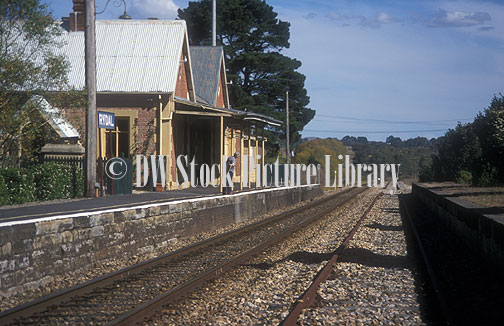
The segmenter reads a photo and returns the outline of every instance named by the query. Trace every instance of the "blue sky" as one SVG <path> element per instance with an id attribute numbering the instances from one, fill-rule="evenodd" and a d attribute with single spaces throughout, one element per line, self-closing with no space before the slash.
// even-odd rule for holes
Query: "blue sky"
<path id="1" fill-rule="evenodd" d="M 479 111 L 488 106 L 494 94 L 504 93 L 504 1 L 403 1 L 397 0 L 337 1 L 321 0 L 309 1 L 269 0 L 269 4 L 273 6 L 280 18 L 291 23 L 291 47 L 283 53 L 304 63 L 299 70 L 307 76 L 306 85 L 311 101 L 310 106 L 317 111 L 316 118 L 305 127 L 304 137 L 340 137 L 346 135 L 365 136 L 373 140 L 383 140 L 391 134 L 405 139 L 418 136 L 437 137 L 456 125 L 457 121 L 470 122 Z M 135 20 L 153 17 L 172 19 L 176 17 L 176 8 L 187 6 L 187 1 L 155 0 L 127 0 L 128 12 Z M 50 5 L 56 17 L 67 16 L 72 8 L 72 0 L 42 0 Z M 124 9 L 114 7 L 112 0 L 108 9 L 97 19 L 116 19 Z M 97 10 L 102 10 L 106 0 L 96 0 Z"/>

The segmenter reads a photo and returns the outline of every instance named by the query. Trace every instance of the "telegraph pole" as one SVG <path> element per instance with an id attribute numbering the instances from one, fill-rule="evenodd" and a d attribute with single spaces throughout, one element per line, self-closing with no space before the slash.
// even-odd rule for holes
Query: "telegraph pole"
<path id="1" fill-rule="evenodd" d="M 290 148 L 290 140 L 289 121 L 289 94 L 287 90 L 286 93 L 286 143 L 287 161 L 288 165 L 290 162 L 290 155 L 291 157 Z"/>
<path id="2" fill-rule="evenodd" d="M 97 124 L 96 101 L 96 55 L 95 12 L 95 0 L 86 0 L 85 11 L 85 80 L 88 94 L 87 95 L 86 128 L 86 173 L 85 193 L 87 197 L 96 197 L 95 186 L 96 181 L 97 139 Z"/>
<path id="3" fill-rule="evenodd" d="M 216 47 L 216 0 L 213 0 L 212 3 L 212 46 Z"/>

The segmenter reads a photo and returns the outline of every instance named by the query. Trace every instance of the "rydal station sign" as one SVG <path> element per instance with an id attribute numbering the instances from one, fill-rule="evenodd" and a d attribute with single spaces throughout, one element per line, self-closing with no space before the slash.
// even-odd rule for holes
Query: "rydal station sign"
<path id="1" fill-rule="evenodd" d="M 99 128 L 110 129 L 115 129 L 115 114 L 113 113 L 98 111 L 98 126 Z"/>

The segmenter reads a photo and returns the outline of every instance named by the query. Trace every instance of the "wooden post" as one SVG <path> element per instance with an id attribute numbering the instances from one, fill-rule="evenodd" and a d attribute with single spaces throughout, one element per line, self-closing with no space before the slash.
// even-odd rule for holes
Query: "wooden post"
<path id="1" fill-rule="evenodd" d="M 250 165 L 251 159 L 249 158 L 253 156 L 251 145 L 251 131 L 250 126 L 248 129 L 247 127 L 248 141 L 248 163 L 247 167 L 248 179 L 248 189 L 252 188 L 251 187 L 251 163 Z"/>
<path id="2" fill-rule="evenodd" d="M 234 128 L 231 128 L 231 137 L 230 152 L 230 156 L 234 156 L 235 150 L 236 152 L 235 143 L 235 135 Z M 234 186 L 234 180 L 233 180 L 235 177 L 237 172 L 236 163 L 235 161 L 235 171 L 232 179 L 233 183 L 233 188 Z"/>
<path id="3" fill-rule="evenodd" d="M 289 121 L 289 94 L 287 90 L 286 95 L 286 155 L 287 162 L 289 165 L 290 161 L 290 154 L 291 156 L 290 149 L 290 140 Z"/>
<path id="4" fill-rule="evenodd" d="M 216 45 L 216 0 L 213 0 L 212 3 L 212 46 L 215 47 Z"/>
<path id="5" fill-rule="evenodd" d="M 99 154 L 99 170 L 100 172 L 98 177 L 99 177 L 100 188 L 99 191 L 100 196 L 103 196 L 103 172 L 104 174 L 103 167 L 102 147 L 102 130 L 100 129 L 98 129 L 99 145 L 99 150 L 98 148 Z"/>
<path id="6" fill-rule="evenodd" d="M 224 134 L 224 131 L 223 116 L 220 116 L 220 171 L 221 169 L 220 178 L 220 191 L 222 194 L 223 190 L 223 180 L 225 176 L 225 169 L 223 165 L 224 164 L 223 157 Z"/>
<path id="7" fill-rule="evenodd" d="M 163 142 L 162 133 L 162 126 L 163 122 L 162 115 L 162 97 L 160 93 L 158 96 L 159 102 L 159 106 L 158 111 L 159 109 L 158 118 L 158 126 L 159 142 L 158 140 L 159 149 L 158 153 L 159 155 L 163 155 L 162 146 L 162 140 Z M 165 185 L 162 186 L 165 187 Z"/>
<path id="8" fill-rule="evenodd" d="M 290 162 L 290 140 L 289 121 L 289 91 L 288 91 L 286 92 L 285 93 L 285 130 L 286 128 L 285 135 L 286 139 L 285 140 L 285 146 L 287 153 L 287 164 L 291 163 Z"/>
<path id="9" fill-rule="evenodd" d="M 108 159 L 110 160 L 113 156 L 112 142 L 114 133 L 113 132 L 109 132 L 109 136 L 110 142 L 109 141 L 110 147 L 109 145 L 110 150 L 110 154 Z M 113 194 L 114 194 L 114 186 L 113 181 L 114 180 L 110 179 L 110 193 Z M 116 136 L 116 144 L 117 142 L 117 134 Z M 117 151 L 116 154 L 117 156 Z"/>
<path id="10" fill-rule="evenodd" d="M 97 158 L 96 147 L 97 129 L 96 96 L 96 51 L 95 28 L 95 0 L 86 0 L 85 15 L 85 74 L 86 84 L 88 92 L 87 97 L 88 107 L 87 105 L 86 120 L 86 177 L 85 192 L 87 197 L 96 197 L 95 185 L 96 181 L 96 162 Z"/>
<path id="11" fill-rule="evenodd" d="M 169 173 L 167 178 L 170 182 L 170 189 L 174 189 L 174 183 L 176 179 L 175 175 L 172 175 L 172 165 L 176 163 L 172 161 L 172 154 L 174 150 L 174 145 L 172 140 L 173 136 L 173 118 L 172 120 L 173 115 L 172 108 L 173 103 L 170 98 L 168 104 L 168 109 L 169 119 L 167 129 L 167 137 L 168 151 L 167 153 L 169 157 L 168 157 L 167 161 L 168 169 Z"/>
<path id="12" fill-rule="evenodd" d="M 261 145 L 262 143 L 262 156 L 261 154 L 262 160 L 261 165 L 262 171 L 264 171 L 265 163 L 265 155 L 264 138 L 264 126 L 263 126 L 261 134 L 262 134 Z M 263 184 L 267 185 L 267 179 L 266 177 L 266 180 L 262 180 Z M 267 172 L 266 175 L 267 176 Z"/>
<path id="13" fill-rule="evenodd" d="M 243 127 L 240 131 L 240 152 L 241 150 L 240 157 L 240 190 L 243 190 L 243 174 L 244 172 L 243 167 L 244 147 L 243 134 L 244 130 Z"/>
<path id="14" fill-rule="evenodd" d="M 255 149 L 254 164 L 254 168 L 256 167 L 258 162 L 257 157 L 258 154 L 259 156 L 259 144 L 258 146 L 259 137 L 257 127 L 257 125 L 254 126 L 255 134 Z M 258 180 L 260 179 L 260 177 L 258 178 L 258 173 L 261 172 L 256 170 L 255 177 L 255 187 L 256 189 L 259 188 Z"/>

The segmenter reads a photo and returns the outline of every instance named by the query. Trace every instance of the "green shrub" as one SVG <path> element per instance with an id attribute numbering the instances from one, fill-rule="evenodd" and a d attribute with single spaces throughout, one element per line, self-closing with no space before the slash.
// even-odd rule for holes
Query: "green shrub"
<path id="1" fill-rule="evenodd" d="M 8 204 L 18 204 L 26 202 L 34 201 L 36 199 L 35 192 L 35 184 L 32 175 L 26 169 L 14 167 L 10 167 L 2 170 L 0 172 L 4 180 L 8 193 Z"/>
<path id="2" fill-rule="evenodd" d="M 84 170 L 75 165 L 73 165 L 69 167 L 70 172 L 69 172 L 71 184 L 71 196 L 69 196 L 73 198 L 78 197 L 83 197 L 84 195 L 84 187 L 85 183 L 84 174 Z"/>
<path id="3" fill-rule="evenodd" d="M 46 163 L 35 166 L 31 169 L 36 186 L 36 198 L 41 201 L 50 200 L 68 197 L 66 189 L 68 187 L 66 184 L 67 175 L 63 171 L 64 169 L 59 167 L 57 163 Z"/>
<path id="4" fill-rule="evenodd" d="M 480 187 L 491 186 L 497 184 L 497 177 L 498 173 L 497 168 L 493 166 L 489 163 L 487 163 L 482 167 L 481 172 L 481 173 L 478 178 L 474 182 L 476 186 L 482 186 Z"/>
<path id="5" fill-rule="evenodd" d="M 420 182 L 429 182 L 434 180 L 434 179 L 431 166 L 422 166 L 419 173 L 419 177 L 418 177 Z"/>
<path id="6" fill-rule="evenodd" d="M 472 173 L 466 170 L 460 170 L 458 173 L 458 177 L 456 178 L 456 182 L 460 184 L 462 184 L 471 185 L 473 180 Z"/>
<path id="7" fill-rule="evenodd" d="M 83 190 L 84 182 L 82 170 L 75 166 L 50 162 L 39 165 L 33 168 L 33 173 L 36 186 L 36 196 L 38 200 L 50 200 L 57 199 L 78 197 L 83 195 Z"/>
<path id="8" fill-rule="evenodd" d="M 84 170 L 75 165 L 62 165 L 65 170 L 65 174 L 67 177 L 67 181 L 70 182 L 67 189 L 69 198 L 82 197 L 84 196 Z"/>
<path id="9" fill-rule="evenodd" d="M 79 197 L 84 195 L 84 177 L 82 169 L 73 165 L 59 164 L 50 162 L 30 167 L 26 169 L 14 167 L 0 170 L 0 205 L 17 204 L 34 201 L 41 201 L 68 198 Z"/>
<path id="10" fill-rule="evenodd" d="M 3 205 L 7 205 L 9 202 L 9 192 L 7 186 L 3 177 L 1 173 L 0 176 L 0 206 Z"/>

